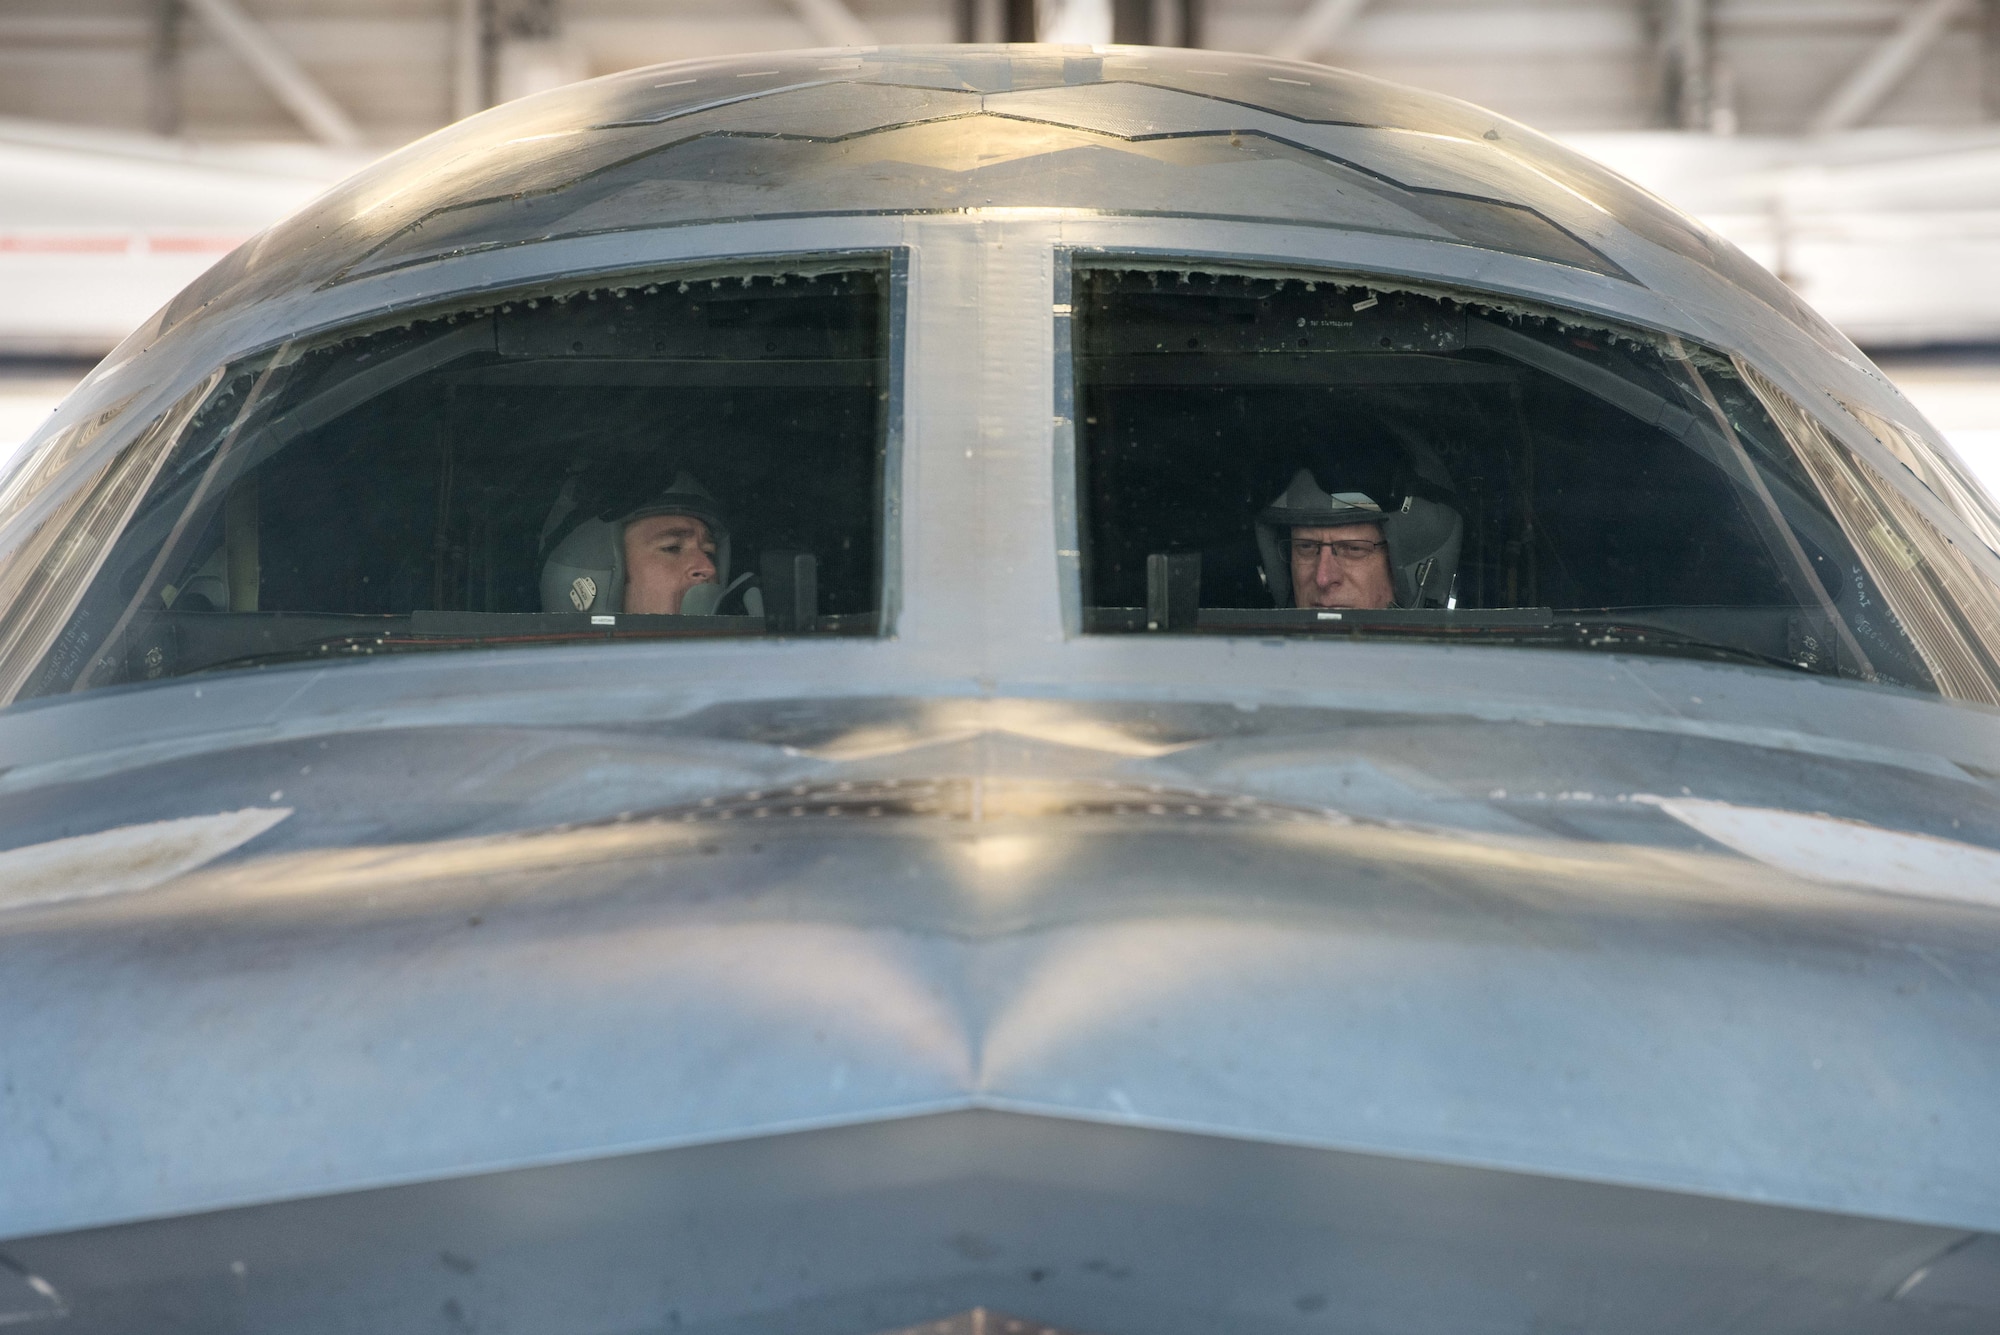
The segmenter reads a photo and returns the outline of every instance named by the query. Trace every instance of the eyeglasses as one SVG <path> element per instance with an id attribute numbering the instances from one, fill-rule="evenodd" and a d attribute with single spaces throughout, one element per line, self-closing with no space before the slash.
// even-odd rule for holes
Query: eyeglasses
<path id="1" fill-rule="evenodd" d="M 1386 547 L 1386 541 L 1351 540 L 1321 541 L 1294 539 L 1289 544 L 1294 560 L 1316 563 L 1321 550 L 1329 550 L 1345 564 L 1357 564 L 1369 559 L 1375 551 Z"/>

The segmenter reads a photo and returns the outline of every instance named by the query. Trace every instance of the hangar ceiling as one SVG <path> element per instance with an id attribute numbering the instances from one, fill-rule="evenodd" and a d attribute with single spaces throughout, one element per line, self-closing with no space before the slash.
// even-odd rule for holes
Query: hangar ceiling
<path id="1" fill-rule="evenodd" d="M 309 138 L 332 144 L 395 145 L 490 102 L 548 83 L 677 58 L 816 45 L 1009 39 L 1034 29 L 1047 38 L 1153 40 L 1312 58 L 1463 96 L 1549 130 L 1699 129 L 1707 132 L 1787 135 L 1875 126 L 1979 126 L 2000 117 L 2000 5 L 1991 0 L 1039 0 L 980 0 L 11 0 L 0 14 L 0 115 L 219 139 Z"/>
<path id="2" fill-rule="evenodd" d="M 489 105 L 566 81 L 662 61 L 804 46 L 1025 38 L 1199 45 L 1317 60 L 1467 98 L 1559 135 L 1712 224 L 1867 347 L 2000 341 L 2000 0 L 0 0 L 0 354 L 98 355 L 214 258 L 377 154 Z"/>
<path id="3" fill-rule="evenodd" d="M 497 101 L 560 82 L 668 60 L 815 45 L 1023 39 L 1146 41 L 1267 52 L 1328 63 L 1464 97 L 1554 133 L 1705 219 L 1873 352 L 1946 343 L 2000 345 L 2000 0 L 0 0 L 0 460 L 85 362 L 41 366 L 22 357 L 96 358 L 220 255 L 378 154 Z M 1989 352 L 1943 366 L 1935 410 L 1963 449 L 1988 451 L 2000 478 L 2000 404 Z"/>

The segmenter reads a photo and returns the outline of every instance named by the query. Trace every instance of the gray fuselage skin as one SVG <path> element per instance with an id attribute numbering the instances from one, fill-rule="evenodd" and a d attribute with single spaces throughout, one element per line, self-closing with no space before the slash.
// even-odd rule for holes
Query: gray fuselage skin
<path id="1" fill-rule="evenodd" d="M 1205 53 L 1129 52 L 1140 76 L 1101 53 L 1022 48 L 823 53 L 623 74 L 500 109 L 394 156 L 227 260 L 94 373 L 53 429 L 119 400 L 154 415 L 216 367 L 288 340 L 554 275 L 647 271 L 741 255 L 891 254 L 899 288 L 884 636 L 575 646 L 273 667 L 24 701 L 0 712 L 0 848 L 257 807 L 291 813 L 239 848 L 153 888 L 0 911 L 0 1308 L 87 1331 L 888 1331 L 979 1307 L 1105 1335 L 1211 1331 L 1968 1331 L 2000 1322 L 2000 909 L 1802 879 L 1710 842 L 1654 801 L 1682 796 L 2000 848 L 2000 714 L 1917 692 L 1716 662 L 1523 648 L 1080 633 L 1061 282 L 1073 255 L 1125 254 L 1380 275 L 1508 294 L 1676 334 L 1748 359 L 1801 403 L 1836 399 L 1915 420 L 1865 359 L 1699 227 L 1523 129 L 1470 107 L 1310 67 Z M 1538 211 L 1606 261 L 1596 267 L 1418 234 L 1287 197 L 1284 173 L 1177 176 L 1127 147 L 1159 137 L 1275 137 L 1344 136 L 1379 169 Z M 650 205 L 599 192 L 534 135 L 626 135 L 774 155 Z M 925 117 L 1005 150 L 959 163 L 850 148 Z M 1270 89 L 1317 78 L 1372 114 L 1337 125 L 1270 103 Z"/>

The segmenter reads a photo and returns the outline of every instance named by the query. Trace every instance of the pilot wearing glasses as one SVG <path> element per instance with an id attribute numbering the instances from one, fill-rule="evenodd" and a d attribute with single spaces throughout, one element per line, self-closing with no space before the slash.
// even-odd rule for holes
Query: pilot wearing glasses
<path id="1" fill-rule="evenodd" d="M 1444 501 L 1409 490 L 1392 510 L 1359 491 L 1327 492 L 1310 470 L 1300 469 L 1283 492 L 1257 517 L 1256 529 L 1266 582 L 1277 606 L 1312 609 L 1453 608 L 1462 524 L 1457 511 Z M 1443 492 L 1444 488 L 1417 480 L 1423 491 Z"/>

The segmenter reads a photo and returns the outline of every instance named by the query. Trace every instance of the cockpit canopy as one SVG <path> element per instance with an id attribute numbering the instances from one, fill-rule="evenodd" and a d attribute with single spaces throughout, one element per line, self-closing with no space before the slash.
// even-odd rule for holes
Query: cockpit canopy
<path id="1" fill-rule="evenodd" d="M 1702 653 L 1937 690 L 1941 673 L 1965 684 L 1991 676 L 1989 641 L 1925 614 L 1955 579 L 1959 594 L 1985 599 L 1974 571 L 1754 372 L 1707 348 L 1529 303 L 1325 275 L 1233 275 L 1188 268 L 1104 267 L 1078 274 L 1076 357 L 1088 623 L 1094 630 L 1309 631 L 1325 626 L 1350 633 Z M 1340 590 L 1318 599 L 1245 519 L 1257 514 L 1280 541 L 1338 524 L 1384 540 L 1391 581 L 1376 602 Z M 1283 508 L 1303 473 L 1339 508 L 1319 512 Z M 1920 568 L 1940 587 L 1919 594 Z"/>
<path id="2" fill-rule="evenodd" d="M 1039 528 L 965 531 L 1051 545 L 1070 638 L 1137 635 L 1369 639 L 1696 656 L 2000 703 L 2000 526 L 1988 501 L 1923 427 L 1853 393 L 1810 403 L 1796 386 L 1855 370 L 1832 336 L 1771 280 L 1625 184 L 1476 109 L 1304 66 L 1182 53 L 923 52 L 783 57 L 776 70 L 704 65 L 620 77 L 497 111 L 376 168 L 224 263 L 99 373 L 0 493 L 0 700 L 228 669 L 458 649 L 779 636 L 894 637 L 900 524 L 928 499 L 924 459 L 956 446 L 904 429 L 904 393 L 944 330 L 997 340 L 961 318 L 1004 296 L 978 264 L 920 263 L 921 235 L 882 229 L 881 212 L 1044 249 L 1046 358 L 1035 367 L 1055 412 L 982 427 L 1000 448 L 1045 452 L 1053 466 L 1053 511 Z M 583 263 L 599 232 L 709 228 L 707 254 Z M 1742 339 L 1676 330 L 1656 290 L 1686 273 L 1708 301 L 1739 303 Z M 813 217 L 816 245 L 743 250 L 742 218 Z M 1029 205 L 1129 229 L 1078 245 L 1018 219 Z M 1508 256 L 1513 280 L 1485 285 L 1445 271 L 1468 255 Z M 1385 231 L 1408 238 L 1407 263 L 1361 262 Z M 546 255 L 538 273 L 483 269 L 501 252 Z M 980 344 L 986 358 L 1015 366 L 1019 347 Z M 1256 243 L 1218 254 L 1218 234 Z"/>

